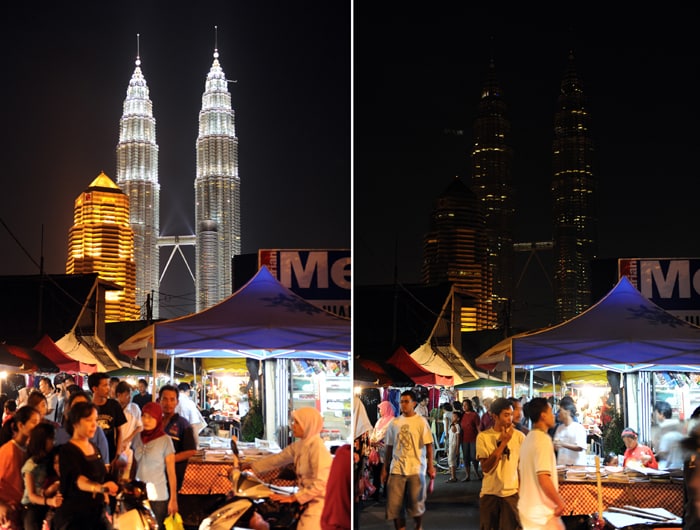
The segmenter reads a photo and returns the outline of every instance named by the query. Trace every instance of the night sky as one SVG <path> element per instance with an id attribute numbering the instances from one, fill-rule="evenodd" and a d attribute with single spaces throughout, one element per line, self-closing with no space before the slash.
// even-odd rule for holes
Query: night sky
<path id="1" fill-rule="evenodd" d="M 102 170 L 116 182 L 116 149 L 122 107 L 136 56 L 137 32 L 140 36 L 141 67 L 149 87 L 156 123 L 161 191 L 161 234 L 168 235 L 191 234 L 194 218 L 195 141 L 206 75 L 212 63 L 215 40 L 214 26 L 218 26 L 219 60 L 228 78 L 238 82 L 229 86 L 239 143 L 243 253 L 256 253 L 259 248 L 349 248 L 351 241 L 351 12 L 349 3 L 312 1 L 267 4 L 238 1 L 155 1 L 14 3 L 2 18 L 3 71 L 2 96 L 3 191 L 0 195 L 0 216 L 14 236 L 0 225 L 0 275 L 39 273 L 22 247 L 39 263 L 42 226 L 44 230 L 44 268 L 47 273 L 64 274 L 68 232 L 73 220 L 73 202 Z M 160 290 L 173 296 L 167 303 L 175 313 L 195 298 L 193 284 L 183 275 L 184 265 L 176 259 Z"/>
<path id="2" fill-rule="evenodd" d="M 578 3 L 575 16 L 559 5 L 556 12 L 507 13 L 499 3 L 497 15 L 464 4 L 435 11 L 420 10 L 381 10 L 355 7 L 354 208 L 354 285 L 393 283 L 395 265 L 401 283 L 419 282 L 423 235 L 428 229 L 432 203 L 457 174 L 470 183 L 470 158 L 473 122 L 490 58 L 494 58 L 512 127 L 511 143 L 515 151 L 513 172 L 517 210 L 515 240 L 521 242 L 552 240 L 550 197 L 552 124 L 569 50 L 573 50 L 591 114 L 598 183 L 599 257 L 700 257 L 697 151 L 700 140 L 696 86 L 698 71 L 694 23 L 680 13 L 616 14 L 613 7 L 586 16 Z M 551 288 L 536 258 L 520 254 L 514 275 L 522 280 L 514 305 L 513 320 L 530 328 L 547 324 L 551 314 Z M 540 255 L 546 269 L 552 253 Z"/>

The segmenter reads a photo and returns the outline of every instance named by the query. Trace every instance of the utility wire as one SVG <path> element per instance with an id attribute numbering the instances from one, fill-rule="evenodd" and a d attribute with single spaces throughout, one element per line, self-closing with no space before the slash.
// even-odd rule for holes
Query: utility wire
<path id="1" fill-rule="evenodd" d="M 31 255 L 28 251 L 22 244 L 5 222 L 1 217 L 0 222 L 5 228 L 9 234 L 15 241 L 22 250 L 27 256 L 30 260 L 37 268 L 41 273 L 41 266 Z"/>

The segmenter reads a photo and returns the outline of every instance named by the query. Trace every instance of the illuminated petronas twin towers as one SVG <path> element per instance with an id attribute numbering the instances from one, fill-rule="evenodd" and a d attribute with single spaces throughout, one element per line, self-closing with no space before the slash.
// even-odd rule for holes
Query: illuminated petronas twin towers
<path id="1" fill-rule="evenodd" d="M 232 257 L 241 251 L 240 179 L 238 169 L 238 142 L 235 131 L 235 122 L 227 80 L 219 61 L 218 51 L 215 47 L 213 63 L 207 75 L 199 118 L 199 129 L 196 145 L 195 211 L 195 235 L 161 237 L 159 228 L 160 186 L 158 179 L 158 146 L 156 142 L 156 126 L 148 87 L 141 69 L 141 62 L 138 55 L 123 106 L 117 149 L 117 184 L 130 198 L 130 222 L 134 235 L 134 259 L 136 266 L 136 304 L 144 308 L 151 299 L 153 318 L 159 316 L 158 295 L 161 273 L 158 247 L 176 244 L 195 244 L 195 270 L 196 310 L 200 311 L 227 297 L 232 291 Z"/>

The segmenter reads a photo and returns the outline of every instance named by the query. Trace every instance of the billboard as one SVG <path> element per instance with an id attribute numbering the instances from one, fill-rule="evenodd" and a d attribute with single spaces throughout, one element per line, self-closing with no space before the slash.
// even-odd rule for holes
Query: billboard
<path id="1" fill-rule="evenodd" d="M 262 249 L 258 251 L 258 266 L 265 265 L 280 283 L 308 301 L 328 311 L 343 317 L 350 317 L 351 285 L 351 262 L 350 249 Z"/>
<path id="2" fill-rule="evenodd" d="M 700 258 L 619 258 L 618 263 L 618 278 L 625 274 L 632 284 L 647 298 L 667 311 L 696 325 L 700 325 Z"/>

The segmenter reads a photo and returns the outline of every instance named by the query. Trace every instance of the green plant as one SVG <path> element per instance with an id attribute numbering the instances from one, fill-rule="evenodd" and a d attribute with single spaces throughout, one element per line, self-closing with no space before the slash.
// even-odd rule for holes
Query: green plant
<path id="1" fill-rule="evenodd" d="M 603 447 L 605 454 L 611 453 L 619 454 L 623 454 L 626 448 L 620 434 L 624 428 L 623 417 L 614 405 L 607 407 L 601 412 L 601 427 L 603 442 Z"/>
<path id="2" fill-rule="evenodd" d="M 264 430 L 264 425 L 262 411 L 262 407 L 260 401 L 251 397 L 249 399 L 250 407 L 247 414 L 242 418 L 241 427 L 241 440 L 245 442 L 254 442 L 256 438 L 262 438 Z"/>

